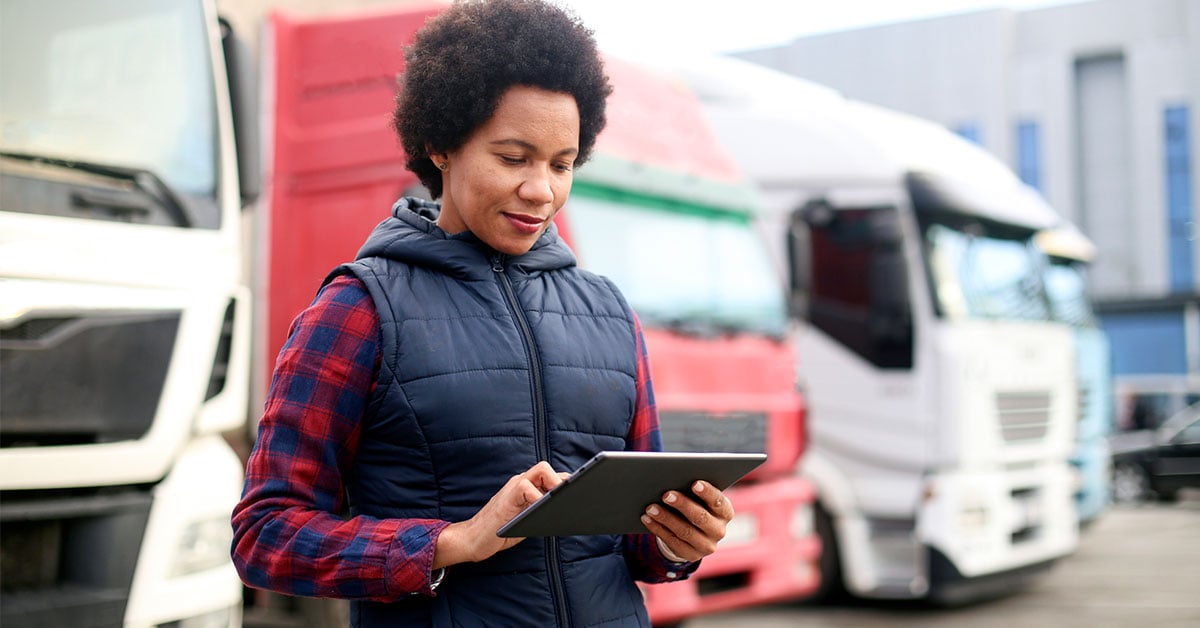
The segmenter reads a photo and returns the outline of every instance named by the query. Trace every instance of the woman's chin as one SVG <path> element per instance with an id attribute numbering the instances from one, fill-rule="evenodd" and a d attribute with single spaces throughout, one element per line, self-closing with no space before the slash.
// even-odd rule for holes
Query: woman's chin
<path id="1" fill-rule="evenodd" d="M 491 248 L 501 253 L 512 256 L 518 256 L 527 253 L 534 245 L 544 231 L 540 231 L 537 233 L 528 235 L 524 234 L 484 240 Z"/>

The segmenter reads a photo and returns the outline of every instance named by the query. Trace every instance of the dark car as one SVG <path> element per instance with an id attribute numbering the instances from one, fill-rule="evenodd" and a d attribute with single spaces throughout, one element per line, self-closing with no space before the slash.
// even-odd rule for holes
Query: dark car
<path id="1" fill-rule="evenodd" d="M 1174 500 L 1182 488 L 1200 488 L 1200 404 L 1195 404 L 1174 415 L 1155 430 L 1142 430 L 1115 435 L 1111 441 L 1113 470 L 1113 497 L 1116 502 L 1133 502 L 1155 497 L 1164 500 Z"/>

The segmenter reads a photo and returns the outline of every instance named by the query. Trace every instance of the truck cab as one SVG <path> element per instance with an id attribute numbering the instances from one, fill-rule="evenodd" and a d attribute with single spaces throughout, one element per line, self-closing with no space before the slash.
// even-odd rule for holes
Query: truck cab
<path id="1" fill-rule="evenodd" d="M 229 559 L 229 512 L 241 492 L 242 464 L 221 434 L 245 423 L 249 358 L 250 301 L 241 266 L 241 209 L 254 195 L 252 180 L 243 188 L 222 30 L 211 4 L 193 1 L 42 2 L 15 0 L 0 5 L 0 294 L 0 516 L 2 552 L 0 623 L 7 625 L 105 626 L 240 625 L 241 585 Z"/>

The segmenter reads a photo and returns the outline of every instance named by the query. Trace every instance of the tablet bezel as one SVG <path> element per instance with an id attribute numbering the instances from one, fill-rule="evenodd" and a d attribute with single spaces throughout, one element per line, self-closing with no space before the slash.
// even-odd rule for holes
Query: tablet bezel
<path id="1" fill-rule="evenodd" d="M 724 491 L 767 459 L 766 453 L 601 451 L 561 484 L 548 492 L 502 527 L 496 534 L 502 537 L 529 537 L 644 533 L 648 531 L 639 519 L 650 503 L 661 503 L 662 495 L 671 489 L 694 497 L 690 487 L 697 480 L 704 480 Z"/>

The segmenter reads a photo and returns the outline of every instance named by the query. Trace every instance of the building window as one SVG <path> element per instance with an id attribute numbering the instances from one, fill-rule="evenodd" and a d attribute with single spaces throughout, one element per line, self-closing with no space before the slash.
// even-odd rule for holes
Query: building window
<path id="1" fill-rule="evenodd" d="M 1017 131 L 1017 159 L 1016 170 L 1021 181 L 1040 192 L 1042 189 L 1040 172 L 1041 166 L 1039 127 L 1037 122 L 1029 120 L 1018 122 Z"/>
<path id="2" fill-rule="evenodd" d="M 1167 213 L 1168 217 L 1168 262 L 1171 290 L 1178 292 L 1191 292 L 1194 287 L 1193 257 L 1194 227 L 1192 202 L 1193 186 L 1191 171 L 1192 152 L 1189 123 L 1189 108 L 1185 106 L 1166 107 L 1164 114 L 1164 139 Z"/>
<path id="3" fill-rule="evenodd" d="M 956 126 L 953 130 L 956 134 L 977 145 L 983 146 L 982 133 L 979 124 L 974 122 L 965 122 Z"/>

